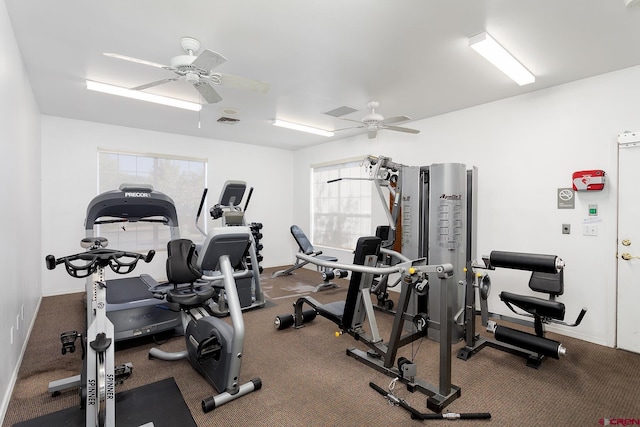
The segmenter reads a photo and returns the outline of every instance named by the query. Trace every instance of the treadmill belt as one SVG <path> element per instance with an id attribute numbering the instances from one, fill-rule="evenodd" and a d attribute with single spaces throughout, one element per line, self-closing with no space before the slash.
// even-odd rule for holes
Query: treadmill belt
<path id="1" fill-rule="evenodd" d="M 128 277 L 126 278 L 116 279 L 107 281 L 107 293 L 106 298 L 108 304 L 119 304 L 148 299 L 153 298 L 153 294 L 149 290 L 148 283 L 140 277 Z"/>

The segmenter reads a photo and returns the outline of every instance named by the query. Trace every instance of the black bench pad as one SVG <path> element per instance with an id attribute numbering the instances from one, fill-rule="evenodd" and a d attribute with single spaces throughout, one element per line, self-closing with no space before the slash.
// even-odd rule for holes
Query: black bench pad
<path id="1" fill-rule="evenodd" d="M 543 299 L 535 297 L 516 294 L 503 291 L 500 295 L 500 299 L 507 304 L 512 304 L 531 314 L 559 320 L 564 320 L 565 312 L 565 304 L 556 301 Z"/>

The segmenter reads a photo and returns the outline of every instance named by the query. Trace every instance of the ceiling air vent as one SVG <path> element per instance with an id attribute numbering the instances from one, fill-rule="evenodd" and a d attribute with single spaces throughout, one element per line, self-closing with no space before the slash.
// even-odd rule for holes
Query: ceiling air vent
<path id="1" fill-rule="evenodd" d="M 216 120 L 220 123 L 232 125 L 240 121 L 239 120 L 239 119 L 232 118 L 223 116 Z"/>

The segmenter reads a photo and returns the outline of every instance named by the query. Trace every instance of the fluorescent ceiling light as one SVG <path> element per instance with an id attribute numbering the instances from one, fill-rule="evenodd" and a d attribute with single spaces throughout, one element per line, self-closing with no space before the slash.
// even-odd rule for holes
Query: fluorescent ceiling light
<path id="1" fill-rule="evenodd" d="M 102 83 L 86 80 L 87 89 L 91 90 L 139 100 L 175 107 L 195 111 L 199 111 L 203 108 L 200 104 L 152 94 L 146 92 L 134 90 Z"/>
<path id="2" fill-rule="evenodd" d="M 273 121 L 273 125 L 286 128 L 305 132 L 319 135 L 329 137 L 333 136 L 335 132 L 328 131 L 307 126 L 288 122 L 277 119 Z"/>
<path id="3" fill-rule="evenodd" d="M 481 55 L 513 80 L 520 85 L 525 85 L 535 82 L 535 76 L 531 73 L 516 59 L 487 33 L 484 32 L 469 39 L 469 46 L 475 50 Z"/>

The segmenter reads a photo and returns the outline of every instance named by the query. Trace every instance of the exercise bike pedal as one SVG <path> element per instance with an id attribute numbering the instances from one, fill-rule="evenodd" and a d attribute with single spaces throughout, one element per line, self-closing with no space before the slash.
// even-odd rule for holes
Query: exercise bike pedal
<path id="1" fill-rule="evenodd" d="M 75 343 L 76 339 L 82 335 L 75 331 L 69 331 L 61 333 L 60 338 L 62 345 L 62 355 L 65 355 L 67 352 L 74 353 L 76 348 Z"/>
<path id="2" fill-rule="evenodd" d="M 133 369 L 132 363 L 124 363 L 126 364 L 119 365 L 114 367 L 114 374 L 116 383 L 121 384 L 131 376 Z"/>

